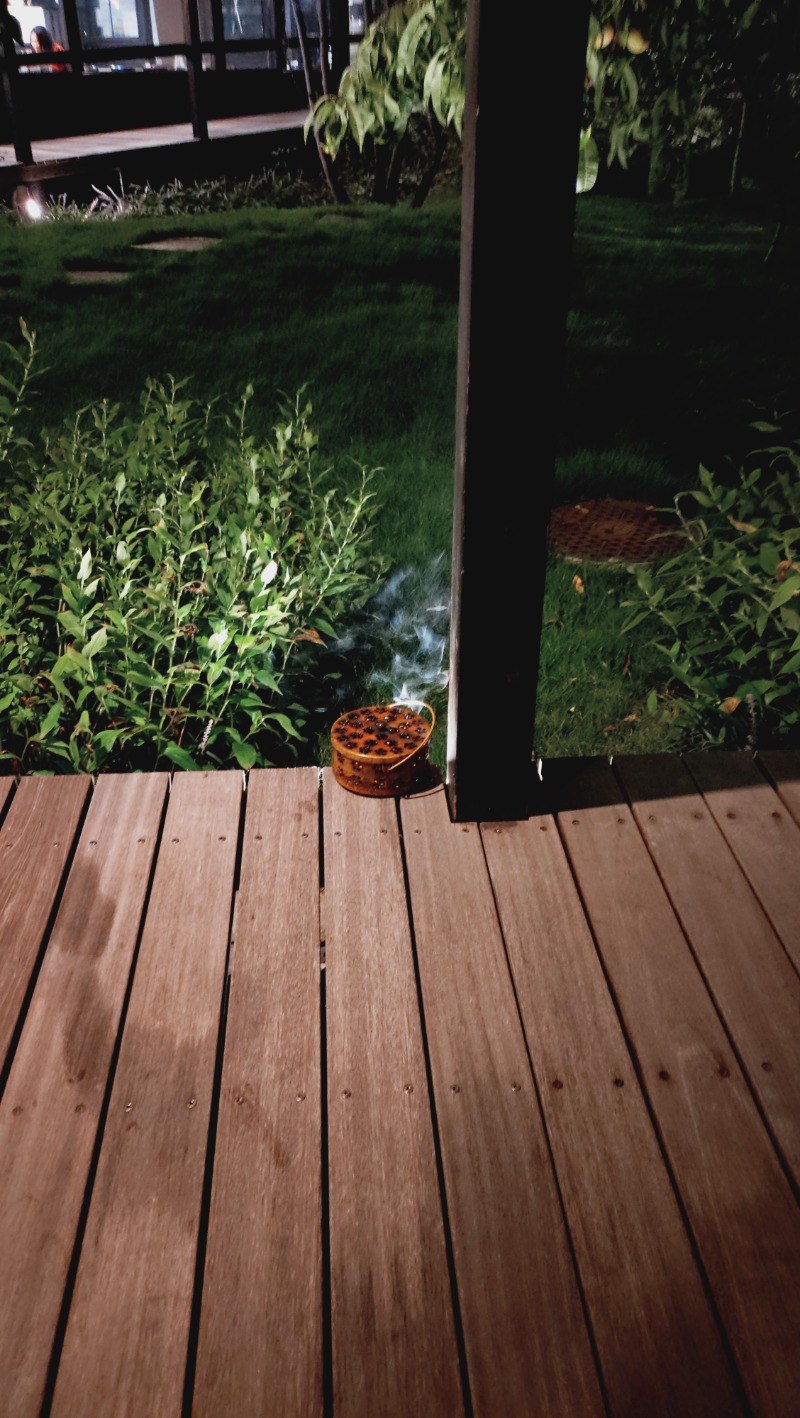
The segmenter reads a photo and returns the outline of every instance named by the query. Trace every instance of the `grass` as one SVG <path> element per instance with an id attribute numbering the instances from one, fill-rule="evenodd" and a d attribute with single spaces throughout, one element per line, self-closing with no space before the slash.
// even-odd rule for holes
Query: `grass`
<path id="1" fill-rule="evenodd" d="M 268 209 L 22 227 L 10 218 L 0 224 L 0 338 L 17 344 L 20 316 L 35 330 L 46 371 L 37 382 L 36 415 L 40 428 L 54 427 L 79 406 L 103 397 L 131 404 L 148 376 L 188 378 L 198 399 L 237 397 L 248 382 L 255 384 L 255 428 L 270 429 L 278 392 L 307 387 L 324 457 L 346 483 L 355 463 L 380 468 L 377 543 L 395 569 L 425 570 L 450 555 L 460 217 L 456 196 L 439 198 L 422 208 Z M 775 226 L 769 213 L 705 202 L 669 207 L 636 199 L 585 195 L 578 203 L 555 494 L 558 502 L 606 494 L 669 504 L 675 491 L 693 485 L 700 460 L 712 464 L 735 449 L 746 422 L 759 411 L 791 400 L 800 289 L 796 275 L 796 233 L 784 238 L 776 261 L 764 263 Z M 664 694 L 666 680 L 643 627 L 628 640 L 622 633 L 630 575 L 625 570 L 569 566 L 553 561 L 548 579 L 536 730 L 537 752 L 547 756 L 674 748 L 681 728 L 669 715 L 647 713 L 647 695 Z M 217 236 L 220 243 L 196 254 L 138 251 L 144 241 L 187 232 Z M 130 271 L 124 285 L 72 285 L 66 272 L 85 265 Z M 444 695 L 435 686 L 429 693 L 440 714 L 433 757 L 442 761 Z M 387 665 L 389 644 L 373 636 L 372 653 Z M 366 662 L 354 655 L 348 665 L 365 686 Z M 572 583 L 577 573 L 585 585 L 581 596 Z"/>
<path id="2" fill-rule="evenodd" d="M 459 236 L 459 206 L 455 203 L 419 213 L 254 210 L 198 217 L 0 228 L 0 337 L 14 341 L 20 314 L 36 333 L 47 371 L 38 383 L 37 410 L 41 426 L 56 426 L 77 407 L 100 397 L 131 403 L 147 377 L 188 376 L 197 399 L 236 398 L 250 381 L 255 385 L 254 434 L 270 430 L 278 390 L 291 394 L 307 384 L 322 445 L 344 477 L 354 461 L 387 469 L 381 508 L 381 538 L 404 560 L 420 560 L 430 546 L 449 545 Z M 220 237 L 220 244 L 195 253 L 141 251 L 138 243 L 188 231 Z M 131 279 L 123 285 L 72 285 L 66 271 L 85 266 L 127 270 Z"/>

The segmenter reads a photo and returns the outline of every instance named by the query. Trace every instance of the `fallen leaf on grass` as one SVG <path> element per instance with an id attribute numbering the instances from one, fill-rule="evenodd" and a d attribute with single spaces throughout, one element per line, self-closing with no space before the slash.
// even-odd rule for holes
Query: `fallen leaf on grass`
<path id="1" fill-rule="evenodd" d="M 719 705 L 723 713 L 729 714 L 734 713 L 741 703 L 741 699 L 735 696 L 730 696 Z"/>
<path id="2" fill-rule="evenodd" d="M 572 580 L 573 587 L 578 594 L 583 594 L 585 589 L 583 580 L 577 573 Z"/>

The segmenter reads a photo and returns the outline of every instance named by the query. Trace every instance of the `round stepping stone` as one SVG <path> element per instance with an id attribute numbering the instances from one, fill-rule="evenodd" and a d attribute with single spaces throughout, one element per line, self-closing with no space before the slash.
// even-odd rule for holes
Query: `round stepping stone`
<path id="1" fill-rule="evenodd" d="M 126 271 L 95 269 L 82 269 L 65 271 L 67 280 L 76 284 L 93 284 L 116 283 L 126 281 L 131 273 Z"/>
<path id="2" fill-rule="evenodd" d="M 194 251 L 201 250 L 218 243 L 222 238 L 199 236 L 177 236 L 157 241 L 136 244 L 136 249 L 163 251 Z"/>

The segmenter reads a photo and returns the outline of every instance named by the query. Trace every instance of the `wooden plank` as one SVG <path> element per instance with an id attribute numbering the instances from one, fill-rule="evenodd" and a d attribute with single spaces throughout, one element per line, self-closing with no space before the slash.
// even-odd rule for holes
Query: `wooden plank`
<path id="1" fill-rule="evenodd" d="M 748 753 L 741 752 L 689 754 L 685 761 L 708 807 L 796 967 L 800 970 L 800 918 L 797 907 L 800 878 L 800 828 Z"/>
<path id="2" fill-rule="evenodd" d="M 607 763 L 586 760 L 563 793 L 558 790 L 558 765 L 543 765 L 544 782 L 555 790 L 559 825 L 603 962 L 628 1034 L 706 1275 L 750 1403 L 760 1418 L 795 1418 L 800 1384 L 800 1211 L 721 1023 L 630 812 Z"/>
<path id="3" fill-rule="evenodd" d="M 796 822 L 800 824 L 800 750 L 771 750 L 758 752 L 757 763 L 768 775 L 783 802 Z"/>
<path id="4" fill-rule="evenodd" d="M 729 1033 L 768 1123 L 796 1182 L 800 1185 L 800 979 L 681 759 L 666 756 L 617 758 L 614 764 L 632 803 L 636 821 Z M 751 791 L 746 787 L 736 794 L 725 793 L 724 819 L 732 802 Z M 740 850 L 746 844 L 739 833 Z"/>
<path id="5" fill-rule="evenodd" d="M 7 1055 L 45 931 L 91 784 L 90 775 L 58 775 L 50 777 L 31 776 L 21 779 L 0 832 L 0 1066 Z"/>
<path id="6" fill-rule="evenodd" d="M 483 841 L 579 1271 L 612 1414 L 646 1414 L 648 1418 L 710 1418 L 742 1412 L 717 1325 L 708 1302 L 671 1183 L 554 822 L 545 815 L 482 830 Z"/>
<path id="7" fill-rule="evenodd" d="M 338 1418 L 409 1418 L 410 1414 L 455 1416 L 463 1412 L 457 1348 L 395 801 L 360 797 L 340 787 L 327 769 L 324 778 L 324 819 L 331 1306 L 334 1411 Z"/>
<path id="8" fill-rule="evenodd" d="M 91 801 L 0 1110 L 0 1275 L 0 1356 L 4 1411 L 18 1418 L 40 1414 L 49 1361 L 81 1209 L 168 782 L 167 774 L 100 776 Z"/>
<path id="9" fill-rule="evenodd" d="M 466 1354 L 474 1412 L 484 1418 L 546 1414 L 548 1418 L 587 1418 L 604 1410 L 577 1281 L 477 827 L 450 823 L 444 791 L 403 801 L 401 809 L 413 919 Z"/>
<path id="10" fill-rule="evenodd" d="M 181 1412 L 196 1257 L 197 1237 L 228 939 L 242 789 L 240 772 L 208 772 L 175 775 L 138 958 L 52 1405 L 54 1418 L 92 1418 L 99 1413 L 128 1418 Z"/>
<path id="11" fill-rule="evenodd" d="M 193 1408 L 194 1418 L 241 1418 L 272 1413 L 283 1418 L 321 1418 L 323 1407 L 323 1338 L 321 1221 L 320 979 L 318 813 L 317 769 L 253 770 L 249 777 L 241 875 L 236 907 L 235 932 Z"/>

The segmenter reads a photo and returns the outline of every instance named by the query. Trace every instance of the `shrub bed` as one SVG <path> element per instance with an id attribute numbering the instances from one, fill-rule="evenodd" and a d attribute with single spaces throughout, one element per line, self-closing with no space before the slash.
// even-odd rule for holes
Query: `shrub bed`
<path id="1" fill-rule="evenodd" d="M 6 348 L 18 377 L 0 379 L 0 765 L 6 772 L 125 770 L 272 765 L 296 760 L 306 740 L 311 712 L 320 692 L 319 650 L 339 619 L 352 613 L 376 588 L 383 566 L 371 550 L 372 472 L 361 466 L 351 492 L 333 492 L 330 470 L 318 466 L 318 444 L 304 392 L 281 400 L 271 442 L 256 443 L 246 428 L 252 388 L 248 386 L 234 411 L 196 404 L 177 380 L 147 381 L 135 418 L 106 401 L 88 407 L 38 447 L 24 433 L 36 357 L 35 337 L 22 323 L 23 346 Z"/>
<path id="2" fill-rule="evenodd" d="M 666 711 L 653 693 L 651 707 L 672 716 L 675 707 L 687 742 L 731 748 L 755 748 L 798 741 L 800 733 L 800 440 L 787 435 L 783 422 L 761 420 L 752 425 L 759 442 L 740 465 L 717 474 L 701 466 L 697 488 L 677 495 L 674 502 L 686 536 L 685 549 L 652 572 L 639 572 L 637 608 L 626 625 L 627 632 L 646 620 L 659 626 L 658 646 L 669 667 L 674 705 Z"/>

